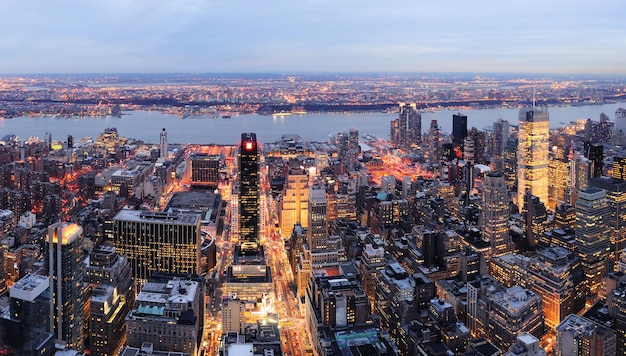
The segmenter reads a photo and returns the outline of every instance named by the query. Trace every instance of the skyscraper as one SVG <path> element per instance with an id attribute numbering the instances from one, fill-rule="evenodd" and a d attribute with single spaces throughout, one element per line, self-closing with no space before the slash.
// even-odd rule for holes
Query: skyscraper
<path id="1" fill-rule="evenodd" d="M 600 143 L 593 143 L 589 141 L 584 142 L 584 156 L 592 162 L 591 178 L 598 177 L 603 175 L 603 170 L 604 166 L 603 161 L 603 145 Z"/>
<path id="2" fill-rule="evenodd" d="M 398 130 L 398 139 L 400 147 L 408 150 L 412 144 L 420 144 L 421 140 L 421 114 L 417 112 L 415 103 L 399 103 L 400 108 Z"/>
<path id="3" fill-rule="evenodd" d="M 239 229 L 241 244 L 245 243 L 246 249 L 251 249 L 258 250 L 259 235 L 260 197 L 259 152 L 258 145 L 255 133 L 242 133 L 238 156 L 239 210 Z"/>
<path id="4" fill-rule="evenodd" d="M 468 134 L 467 124 L 468 120 L 467 116 L 460 113 L 453 115 L 452 143 L 453 143 L 455 149 L 459 148 L 458 149 L 462 155 L 464 141 Z"/>
<path id="5" fill-rule="evenodd" d="M 51 301 L 50 306 L 50 327 L 56 339 L 56 344 L 62 344 L 69 348 L 80 350 L 84 348 L 83 326 L 84 322 L 84 293 L 83 283 L 85 270 L 84 266 L 83 245 L 83 228 L 76 224 L 64 224 L 59 222 L 50 226 L 48 230 L 48 251 L 46 257 L 46 264 L 50 278 Z"/>
<path id="6" fill-rule="evenodd" d="M 493 150 L 492 155 L 502 157 L 507 144 L 510 132 L 509 122 L 502 118 L 493 123 Z"/>
<path id="7" fill-rule="evenodd" d="M 614 156 L 613 161 L 613 167 L 612 176 L 618 179 L 622 180 L 626 179 L 626 157 L 620 157 Z"/>
<path id="8" fill-rule="evenodd" d="M 295 224 L 299 223 L 301 226 L 306 228 L 308 225 L 308 177 L 304 169 L 291 169 L 288 174 L 281 200 L 280 219 L 281 234 L 283 238 L 287 238 L 291 236 Z"/>
<path id="9" fill-rule="evenodd" d="M 547 108 L 536 108 L 522 108 L 519 113 L 518 156 L 518 195 L 517 204 L 521 209 L 524 199 L 524 195 L 528 189 L 532 195 L 537 196 L 542 203 L 548 204 L 548 169 L 549 137 L 549 119 Z"/>
<path id="10" fill-rule="evenodd" d="M 160 157 L 163 158 L 167 158 L 168 145 L 167 140 L 167 132 L 165 128 L 163 128 L 160 134 L 160 147 L 159 145 L 160 151 Z"/>
<path id="11" fill-rule="evenodd" d="M 488 239 L 491 245 L 492 255 L 496 256 L 512 251 L 512 241 L 509 232 L 508 223 L 509 215 L 509 205 L 508 190 L 501 173 L 488 173 L 485 177 L 483 187 L 483 193 L 482 197 L 483 201 L 483 238 Z"/>
<path id="12" fill-rule="evenodd" d="M 439 128 L 438 123 L 436 119 L 430 121 L 431 122 L 428 134 L 428 150 L 427 154 L 430 162 L 437 162 L 442 159 L 442 151 L 441 132 Z"/>
<path id="13" fill-rule="evenodd" d="M 588 294 L 593 295 L 597 294 L 602 278 L 606 272 L 606 264 L 608 260 L 610 249 L 609 230 L 606 222 L 609 218 L 609 208 L 605 190 L 593 187 L 579 191 L 577 203 L 576 204 L 576 227 L 575 231 L 576 241 L 576 250 L 581 260 Z"/>
<path id="14" fill-rule="evenodd" d="M 132 274 L 138 286 L 143 285 L 149 277 L 156 272 L 170 273 L 201 274 L 201 217 L 197 214 L 178 214 L 163 212 L 153 212 L 134 210 L 122 210 L 113 218 L 113 239 L 115 246 L 119 253 L 127 256 L 130 263 Z"/>
<path id="15" fill-rule="evenodd" d="M 327 212 L 327 202 L 325 189 L 321 186 L 312 186 L 309 191 L 308 212 L 308 235 L 307 241 L 310 249 L 314 252 L 326 249 L 328 235 Z"/>

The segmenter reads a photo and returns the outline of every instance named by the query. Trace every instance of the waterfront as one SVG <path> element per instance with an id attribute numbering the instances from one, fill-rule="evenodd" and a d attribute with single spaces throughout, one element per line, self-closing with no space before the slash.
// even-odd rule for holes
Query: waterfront
<path id="1" fill-rule="evenodd" d="M 182 120 L 178 116 L 154 111 L 131 111 L 120 117 L 90 117 L 80 118 L 40 117 L 19 117 L 11 119 L 0 119 L 0 138 L 8 134 L 15 134 L 23 141 L 34 135 L 43 139 L 45 132 L 51 133 L 53 140 L 64 140 L 70 134 L 77 140 L 87 136 L 95 138 L 108 127 L 116 127 L 120 135 L 153 143 L 158 142 L 160 129 L 166 127 L 169 142 L 175 143 L 222 144 L 236 144 L 240 132 L 256 132 L 260 142 L 272 142 L 278 139 L 284 134 L 299 134 L 308 140 L 325 141 L 329 135 L 356 127 L 361 134 L 371 134 L 377 137 L 387 139 L 389 135 L 390 121 L 397 117 L 397 114 L 379 113 L 311 113 L 303 115 L 277 116 L 265 116 L 254 114 L 232 115 L 230 119 L 218 118 L 198 118 L 191 116 Z M 481 130 L 492 127 L 493 122 L 500 118 L 506 119 L 513 125 L 517 124 L 519 108 L 499 108 L 497 109 L 449 110 L 422 113 L 422 132 L 427 132 L 431 119 L 437 119 L 442 131 L 447 133 L 451 131 L 453 113 L 460 112 L 468 116 L 468 128 L 475 127 Z M 612 121 L 617 107 L 625 107 L 624 102 L 599 105 L 549 107 L 550 126 L 554 128 L 582 118 L 598 121 L 601 113 L 607 114 Z"/>

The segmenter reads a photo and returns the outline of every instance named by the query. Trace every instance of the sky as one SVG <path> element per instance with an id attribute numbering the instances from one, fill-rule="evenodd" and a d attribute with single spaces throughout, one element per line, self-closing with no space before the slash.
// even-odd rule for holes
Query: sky
<path id="1" fill-rule="evenodd" d="M 18 1 L 0 0 L 0 74 L 55 73 L 228 73 L 365 72 L 469 72 L 589 74 L 626 74 L 626 3 L 622 0 L 406 0 L 104 0 L 22 0 Z"/>

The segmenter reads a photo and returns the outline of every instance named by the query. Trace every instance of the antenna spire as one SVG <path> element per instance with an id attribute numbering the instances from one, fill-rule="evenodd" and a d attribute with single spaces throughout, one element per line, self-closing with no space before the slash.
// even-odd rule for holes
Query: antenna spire
<path id="1" fill-rule="evenodd" d="M 533 90 L 532 105 L 533 111 L 535 110 L 536 102 L 535 90 L 535 86 L 533 84 Z"/>

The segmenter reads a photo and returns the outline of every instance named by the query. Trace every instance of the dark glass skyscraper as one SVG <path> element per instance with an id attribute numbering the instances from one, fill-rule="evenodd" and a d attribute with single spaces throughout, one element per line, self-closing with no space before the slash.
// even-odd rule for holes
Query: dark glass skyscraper
<path id="1" fill-rule="evenodd" d="M 242 251 L 247 250 L 258 250 L 259 232 L 259 203 L 260 197 L 259 152 L 258 145 L 255 133 L 242 133 L 238 156 L 239 208 L 239 230 L 242 247 Z"/>
<path id="2" fill-rule="evenodd" d="M 462 147 L 464 139 L 468 136 L 467 121 L 467 116 L 460 114 L 453 114 L 453 120 L 452 141 L 455 146 L 460 146 Z"/>

